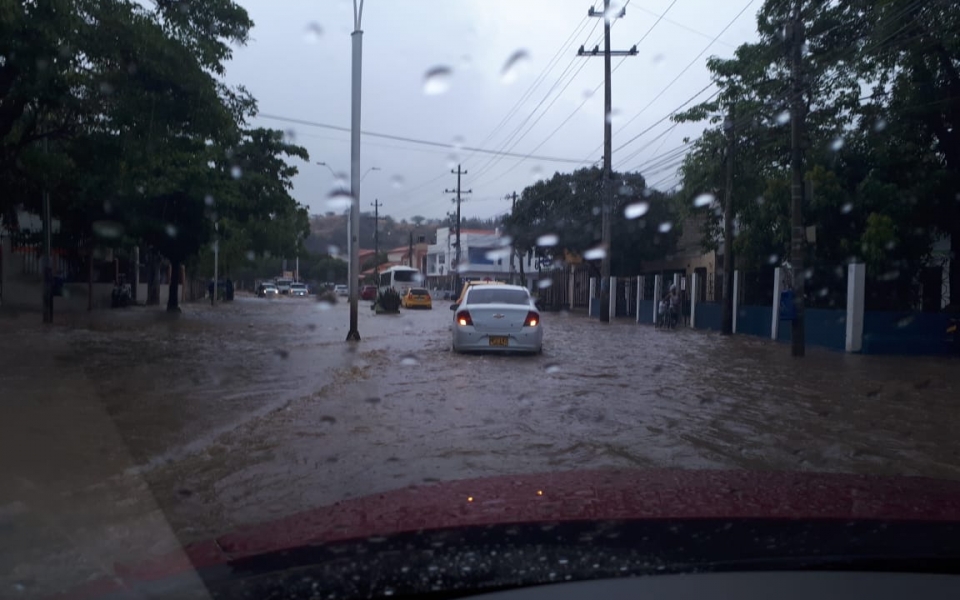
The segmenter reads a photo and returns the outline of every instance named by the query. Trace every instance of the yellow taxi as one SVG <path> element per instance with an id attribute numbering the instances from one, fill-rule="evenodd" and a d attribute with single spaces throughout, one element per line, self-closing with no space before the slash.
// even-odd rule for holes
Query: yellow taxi
<path id="1" fill-rule="evenodd" d="M 461 293 L 456 301 L 456 305 L 462 304 L 464 298 L 468 289 L 472 286 L 477 285 L 507 285 L 503 282 L 488 280 L 473 280 L 471 281 L 465 281 L 462 288 Z"/>
<path id="2" fill-rule="evenodd" d="M 411 287 L 402 297 L 401 301 L 404 308 L 421 308 L 432 309 L 432 302 L 430 294 L 428 290 L 424 288 L 415 288 Z"/>

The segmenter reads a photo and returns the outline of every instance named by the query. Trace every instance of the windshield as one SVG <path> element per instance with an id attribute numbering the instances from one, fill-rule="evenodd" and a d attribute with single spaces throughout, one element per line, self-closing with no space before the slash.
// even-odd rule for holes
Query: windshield
<path id="1" fill-rule="evenodd" d="M 263 563 L 301 575 L 302 561 L 318 559 L 330 568 L 303 585 L 306 597 L 401 597 L 411 581 L 442 597 L 527 583 L 563 583 L 571 568 L 617 576 L 639 565 L 657 574 L 737 568 L 747 545 L 833 557 L 878 550 L 864 571 L 895 569 L 886 555 L 931 538 L 924 530 L 881 545 L 879 527 L 823 535 L 823 547 L 796 533 L 808 524 L 919 519 L 915 499 L 941 499 L 942 512 L 921 513 L 935 526 L 951 520 L 960 467 L 960 1 L 950 0 L 0 0 L 0 598 L 104 597 L 121 588 L 152 593 L 187 579 L 207 585 L 269 576 L 245 561 L 283 547 Z M 678 548 L 701 549 L 684 523 L 717 518 L 702 540 L 728 559 L 701 566 L 677 558 Z M 777 520 L 789 515 L 798 528 L 761 534 L 728 519 Z M 633 518 L 677 525 L 656 536 L 624 525 Z M 946 545 L 925 556 L 943 572 L 957 572 Z M 510 521 L 518 528 L 500 540 L 472 528 Z M 638 551 L 618 562 L 607 552 L 616 539 Z M 588 521 L 574 536 L 551 522 Z M 354 590 L 327 589 L 327 582 L 360 582 Z M 557 536 L 524 548 L 528 533 Z M 190 571 L 171 582 L 162 566 Z M 595 557 L 567 554 L 597 545 Z M 810 515 L 824 503 L 837 512 Z"/>

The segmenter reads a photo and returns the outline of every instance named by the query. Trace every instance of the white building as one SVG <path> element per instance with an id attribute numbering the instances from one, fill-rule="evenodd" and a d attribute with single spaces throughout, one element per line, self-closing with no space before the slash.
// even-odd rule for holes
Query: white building
<path id="1" fill-rule="evenodd" d="M 460 236 L 461 245 L 459 274 L 462 279 L 469 280 L 489 278 L 493 280 L 519 283 L 520 263 L 513 254 L 509 239 L 496 230 L 461 229 Z M 449 227 L 437 228 L 436 243 L 427 247 L 426 266 L 425 273 L 429 287 L 440 289 L 450 288 L 453 284 L 452 271 L 456 270 L 456 230 Z M 523 267 L 528 284 L 532 288 L 536 283 L 538 272 L 537 260 L 532 253 L 527 253 L 523 258 Z"/>

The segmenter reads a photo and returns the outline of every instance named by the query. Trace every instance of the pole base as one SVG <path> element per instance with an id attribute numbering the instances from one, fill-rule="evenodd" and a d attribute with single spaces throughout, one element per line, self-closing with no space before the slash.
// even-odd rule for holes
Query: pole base
<path id="1" fill-rule="evenodd" d="M 361 341 L 360 335 L 357 330 L 352 330 L 348 333 L 345 341 L 350 342 L 357 342 Z"/>

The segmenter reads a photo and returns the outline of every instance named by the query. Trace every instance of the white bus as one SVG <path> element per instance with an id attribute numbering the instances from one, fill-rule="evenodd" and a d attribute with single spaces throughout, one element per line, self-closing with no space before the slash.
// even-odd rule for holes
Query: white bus
<path id="1" fill-rule="evenodd" d="M 402 297 L 411 287 L 418 287 L 422 286 L 422 276 L 418 270 L 414 268 L 405 266 L 393 266 L 380 273 L 379 278 L 379 289 L 381 292 L 389 288 L 394 288 Z"/>

